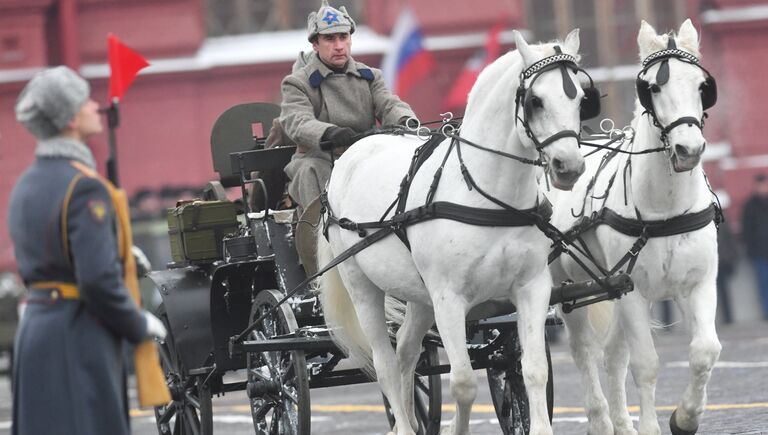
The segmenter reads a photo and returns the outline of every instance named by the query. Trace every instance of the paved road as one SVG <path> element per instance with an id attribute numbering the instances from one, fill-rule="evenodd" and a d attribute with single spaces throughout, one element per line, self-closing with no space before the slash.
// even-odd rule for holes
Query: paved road
<path id="1" fill-rule="evenodd" d="M 708 410 L 700 427 L 699 434 L 768 434 L 768 323 L 761 322 L 719 328 L 723 349 L 719 363 L 714 372 L 708 390 L 709 401 Z M 379 392 L 374 384 L 312 390 L 312 433 L 320 435 L 331 434 L 384 434 L 388 430 Z M 552 346 L 555 386 L 555 417 L 553 429 L 556 434 L 584 434 L 586 430 L 586 418 L 582 407 L 580 382 L 565 344 L 557 343 Z M 661 332 L 657 337 L 657 346 L 661 361 L 661 371 L 657 392 L 657 402 L 662 433 L 669 433 L 667 421 L 688 380 L 686 339 L 682 331 Z M 241 435 L 254 433 L 244 392 L 214 399 L 214 424 L 216 434 Z M 500 434 L 483 373 L 479 372 L 481 385 L 471 425 L 473 435 Z M 10 391 L 7 379 L 0 379 L 0 434 L 10 433 Z M 133 410 L 132 425 L 134 434 L 156 434 L 153 415 L 149 412 Z M 449 421 L 453 414 L 447 381 L 443 381 L 444 400 L 443 421 Z M 630 406 L 638 403 L 633 386 L 628 389 Z M 631 407 L 631 414 L 636 417 L 638 412 L 636 407 Z"/>

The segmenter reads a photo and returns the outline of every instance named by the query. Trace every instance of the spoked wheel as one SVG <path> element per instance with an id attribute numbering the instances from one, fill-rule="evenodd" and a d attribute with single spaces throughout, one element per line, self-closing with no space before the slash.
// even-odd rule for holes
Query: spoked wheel
<path id="1" fill-rule="evenodd" d="M 437 435 L 440 431 L 442 399 L 442 387 L 440 375 L 422 376 L 416 375 L 414 383 L 414 403 L 416 415 L 419 422 L 418 435 Z M 430 367 L 439 365 L 439 360 L 437 346 L 433 344 L 427 344 L 419 362 L 419 367 L 425 366 Z M 390 428 L 394 428 L 395 420 L 386 397 L 384 397 L 385 408 Z"/>
<path id="2" fill-rule="evenodd" d="M 530 421 L 529 404 L 523 376 L 521 363 L 522 351 L 516 327 L 511 328 L 501 350 L 503 358 L 508 362 L 508 367 L 502 369 L 492 367 L 487 369 L 487 375 L 492 399 L 499 423 L 505 435 L 521 435 L 528 434 L 530 429 Z M 551 423 L 553 415 L 553 378 L 551 358 L 549 344 L 545 340 L 545 345 L 548 368 L 548 379 L 546 389 L 549 418 Z"/>
<path id="3" fill-rule="evenodd" d="M 205 377 L 189 376 L 184 370 L 176 349 L 165 310 L 162 304 L 158 310 L 158 316 L 164 323 L 168 332 L 166 338 L 159 346 L 159 352 L 161 363 L 171 395 L 171 401 L 166 405 L 155 408 L 155 414 L 158 431 L 160 435 L 213 435 L 212 412 L 212 400 L 210 388 L 203 383 Z"/>
<path id="4" fill-rule="evenodd" d="M 255 431 L 259 435 L 310 435 L 310 398 L 306 359 L 303 351 L 274 351 L 272 352 L 248 352 L 247 357 L 247 389 Z M 276 311 L 266 317 L 250 335 L 250 340 L 265 340 L 271 337 L 287 334 L 297 330 L 297 323 L 290 307 L 284 304 L 278 307 Z M 276 305 L 284 295 L 276 290 L 263 290 L 257 296 L 253 304 L 250 319 L 251 323 Z"/>

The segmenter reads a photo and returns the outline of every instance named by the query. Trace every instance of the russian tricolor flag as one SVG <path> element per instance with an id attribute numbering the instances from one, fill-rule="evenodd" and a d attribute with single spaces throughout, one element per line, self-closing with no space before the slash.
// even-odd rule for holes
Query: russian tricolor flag
<path id="1" fill-rule="evenodd" d="M 389 88 L 394 93 L 400 96 L 406 96 L 414 84 L 428 75 L 435 63 L 432 55 L 423 48 L 423 37 L 414 13 L 410 8 L 404 8 L 396 22 L 392 32 L 390 50 L 386 53 L 382 63 L 382 71 L 385 82 Z"/>

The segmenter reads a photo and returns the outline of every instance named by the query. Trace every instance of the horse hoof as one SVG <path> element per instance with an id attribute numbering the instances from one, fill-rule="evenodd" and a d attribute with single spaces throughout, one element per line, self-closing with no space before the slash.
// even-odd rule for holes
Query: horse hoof
<path id="1" fill-rule="evenodd" d="M 676 420 L 676 409 L 670 417 L 669 425 L 672 435 L 695 435 L 698 429 L 698 425 L 691 430 L 686 430 L 682 429 L 677 425 Z"/>

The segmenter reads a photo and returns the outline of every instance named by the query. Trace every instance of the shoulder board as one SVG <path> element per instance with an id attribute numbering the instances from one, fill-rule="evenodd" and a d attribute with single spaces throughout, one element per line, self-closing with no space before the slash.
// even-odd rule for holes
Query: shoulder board
<path id="1" fill-rule="evenodd" d="M 70 160 L 70 164 L 76 169 L 84 175 L 93 178 L 100 178 L 99 174 L 95 170 L 80 162 L 74 160 Z"/>
<path id="2" fill-rule="evenodd" d="M 357 70 L 360 75 L 360 77 L 368 81 L 373 81 L 374 79 L 374 75 L 372 70 L 368 68 L 361 68 Z"/>
<path id="3" fill-rule="evenodd" d="M 112 192 L 113 188 L 112 184 L 109 180 L 102 176 L 94 169 L 78 161 L 72 160 L 69 162 L 72 166 L 85 176 L 99 180 L 106 187 L 108 191 Z"/>
<path id="4" fill-rule="evenodd" d="M 322 74 L 319 70 L 315 70 L 309 77 L 309 82 L 311 87 L 314 88 L 319 88 L 321 84 L 325 77 Z"/>

